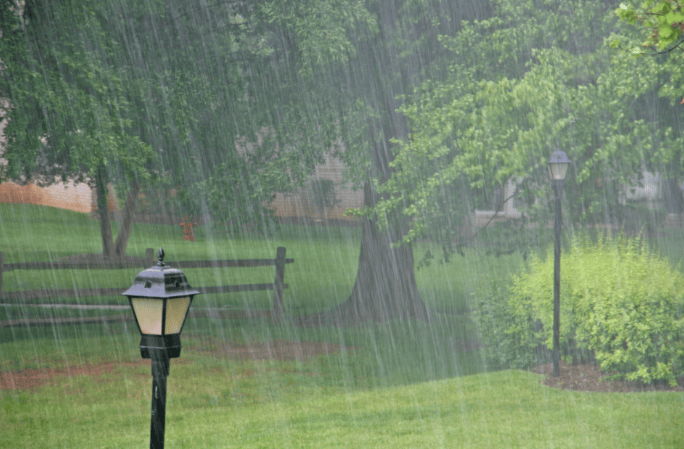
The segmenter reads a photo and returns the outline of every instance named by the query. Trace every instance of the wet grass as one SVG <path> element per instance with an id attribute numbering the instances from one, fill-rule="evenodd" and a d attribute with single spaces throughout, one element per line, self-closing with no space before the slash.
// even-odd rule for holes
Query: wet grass
<path id="1" fill-rule="evenodd" d="M 684 434 L 679 425 L 681 394 L 671 393 L 612 394 L 575 393 L 542 387 L 537 375 L 516 371 L 484 374 L 475 354 L 448 350 L 443 333 L 458 327 L 458 322 L 445 323 L 441 330 L 405 323 L 344 329 L 297 329 L 258 324 L 196 322 L 184 339 L 183 357 L 173 361 L 168 389 L 166 440 L 167 448 L 332 447 L 404 448 L 427 447 L 534 447 L 601 448 L 682 447 Z M 94 377 L 79 375 L 54 378 L 50 383 L 30 391 L 0 392 L 0 422 L 4 428 L 0 447 L 56 447 L 140 447 L 149 440 L 150 366 L 129 366 L 124 363 L 137 360 L 137 335 L 120 328 L 80 327 L 64 332 L 59 343 L 42 345 L 41 339 L 49 340 L 49 328 L 24 337 L 15 358 L 26 352 L 43 361 L 36 368 L 63 364 L 69 357 L 71 366 L 97 362 L 102 357 L 121 361 L 117 370 Z M 356 345 L 354 349 L 297 361 L 238 361 L 203 353 L 200 346 L 207 336 L 227 338 L 242 343 L 273 339 L 327 340 Z M 3 361 L 8 356 L 1 343 Z"/>
<path id="2" fill-rule="evenodd" d="M 350 227 L 325 228 L 284 225 L 277 234 L 269 238 L 252 234 L 233 236 L 207 234 L 207 229 L 199 227 L 195 242 L 183 241 L 180 226 L 135 224 L 127 250 L 128 255 L 143 256 L 146 248 L 164 246 L 169 264 L 176 260 L 274 258 L 278 246 L 287 247 L 287 257 L 295 259 L 295 263 L 286 266 L 285 280 L 289 287 L 285 292 L 285 314 L 302 315 L 325 310 L 346 300 L 355 280 L 360 241 L 360 228 Z M 0 204 L 0 250 L 5 251 L 5 263 L 54 260 L 79 254 L 101 253 L 98 221 L 87 215 L 43 206 L 7 204 Z M 469 301 L 478 289 L 497 282 L 504 282 L 510 273 L 519 270 L 523 262 L 519 254 L 498 257 L 489 256 L 476 249 L 468 249 L 465 257 L 457 256 L 448 264 L 435 263 L 416 272 L 417 282 L 426 303 L 433 310 L 451 313 L 468 313 Z M 18 270 L 4 273 L 2 290 L 6 292 L 20 290 L 62 288 L 93 288 L 98 287 L 127 288 L 140 269 L 116 270 Z M 233 269 L 189 269 L 184 271 L 193 286 L 204 286 L 273 282 L 274 267 Z M 217 307 L 236 310 L 265 310 L 272 306 L 272 291 L 249 293 L 199 296 L 193 307 Z M 126 300 L 117 296 L 93 298 L 50 298 L 46 303 L 121 304 Z M 418 244 L 415 250 L 417 257 L 428 248 L 428 244 Z M 25 315 L 36 313 L 36 309 L 26 309 Z"/>
<path id="3" fill-rule="evenodd" d="M 477 352 L 457 350 L 452 343 L 473 333 L 466 318 L 453 316 L 448 320 L 433 324 L 407 322 L 347 328 L 301 328 L 274 325 L 263 322 L 192 320 L 184 333 L 182 358 L 173 360 L 168 390 L 166 447 L 398 447 L 560 447 L 603 448 L 682 447 L 684 434 L 679 425 L 681 393 L 606 394 L 567 392 L 542 386 L 538 375 L 517 371 L 485 373 Z M 136 330 L 120 325 L 0 329 L 1 370 L 66 368 L 114 361 L 121 365 L 113 371 L 95 376 L 74 375 L 56 377 L 41 387 L 26 391 L 0 391 L 0 421 L 3 431 L 0 447 L 53 447 L 135 447 L 145 445 L 149 437 L 150 367 L 127 365 L 139 360 Z M 346 345 L 346 350 L 300 360 L 234 360 L 206 351 L 208 338 L 242 344 L 279 340 L 322 341 Z"/>
<path id="4" fill-rule="evenodd" d="M 435 263 L 416 272 L 421 295 L 438 317 L 433 323 L 397 322 L 342 328 L 299 328 L 286 323 L 277 326 L 266 321 L 189 319 L 183 334 L 183 355 L 172 363 L 168 394 L 166 447 L 483 447 L 682 447 L 684 434 L 679 424 L 682 396 L 675 393 L 605 394 L 560 392 L 540 385 L 538 375 L 515 371 L 487 373 L 478 351 L 467 347 L 477 334 L 467 314 L 472 296 L 504 281 L 525 264 L 519 255 L 496 257 L 470 249 L 464 258 L 456 255 L 450 264 Z M 57 377 L 41 387 L 26 391 L 0 391 L 0 447 L 140 447 L 149 440 L 150 366 L 129 366 L 140 359 L 137 328 L 132 323 L 0 329 L 0 371 L 60 369 L 111 362 L 121 365 L 114 371 L 94 377 L 79 375 Z M 345 300 L 354 282 L 360 237 L 359 228 L 315 228 L 285 227 L 271 239 L 250 235 L 235 238 L 207 235 L 201 227 L 195 243 L 183 241 L 179 226 L 135 225 L 129 246 L 129 255 L 143 255 L 145 248 L 164 246 L 169 259 L 274 258 L 277 246 L 284 246 L 295 263 L 286 267 L 285 314 L 296 315 L 324 310 Z M 35 261 L 101 251 L 97 221 L 80 214 L 27 205 L 0 205 L 0 245 L 8 262 Z M 342 345 L 350 349 L 301 360 L 234 360 L 207 351 L 212 342 L 228 342 L 237 345 L 272 341 L 326 342 Z M 108 286 L 127 286 L 139 270 L 7 272 L 3 289 Z M 269 282 L 274 274 L 270 268 L 185 271 L 193 285 Z M 199 296 L 192 307 L 224 307 L 230 309 L 265 309 L 270 307 L 271 292 Z M 0 319 L 33 316 L 85 316 L 111 312 L 14 306 L 0 309 Z M 82 303 L 126 303 L 121 297 L 81 299 Z M 416 255 L 426 248 L 418 244 Z"/>

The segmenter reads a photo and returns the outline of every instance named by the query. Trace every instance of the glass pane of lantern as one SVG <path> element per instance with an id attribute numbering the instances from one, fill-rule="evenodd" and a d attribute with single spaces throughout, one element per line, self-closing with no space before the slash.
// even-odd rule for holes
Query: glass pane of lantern
<path id="1" fill-rule="evenodd" d="M 180 333 L 187 310 L 190 304 L 190 297 L 184 297 L 180 298 L 167 299 L 167 304 L 165 330 L 165 334 L 175 334 Z"/>
<path id="2" fill-rule="evenodd" d="M 131 298 L 131 300 L 136 318 L 143 334 L 156 335 L 161 335 L 161 329 L 163 304 L 163 300 L 144 298 Z"/>
<path id="3" fill-rule="evenodd" d="M 568 163 L 551 163 L 549 165 L 552 179 L 557 180 L 561 180 L 565 179 L 566 174 L 568 166 Z"/>

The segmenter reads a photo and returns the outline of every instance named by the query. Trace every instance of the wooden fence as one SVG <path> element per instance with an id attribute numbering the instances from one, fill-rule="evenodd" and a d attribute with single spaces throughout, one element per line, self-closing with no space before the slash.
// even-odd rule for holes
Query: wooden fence
<path id="1" fill-rule="evenodd" d="M 130 287 L 129 285 L 118 288 L 95 288 L 41 289 L 6 292 L 2 291 L 3 275 L 7 271 L 22 270 L 92 269 L 105 270 L 135 268 L 147 268 L 154 260 L 152 248 L 147 248 L 145 258 L 139 261 L 120 261 L 103 263 L 66 261 L 36 262 L 4 264 L 4 253 L 0 251 L 0 301 L 6 301 L 20 304 L 32 301 L 54 298 L 70 298 L 108 296 L 118 295 Z M 278 247 L 275 259 L 215 260 L 199 260 L 167 262 L 169 266 L 180 269 L 195 268 L 231 268 L 275 266 L 275 274 L 273 282 L 256 284 L 209 286 L 192 286 L 203 294 L 267 290 L 273 290 L 273 308 L 271 312 L 275 319 L 280 319 L 283 309 L 283 290 L 289 287 L 284 283 L 285 265 L 294 263 L 294 259 L 286 259 L 286 247 Z"/>

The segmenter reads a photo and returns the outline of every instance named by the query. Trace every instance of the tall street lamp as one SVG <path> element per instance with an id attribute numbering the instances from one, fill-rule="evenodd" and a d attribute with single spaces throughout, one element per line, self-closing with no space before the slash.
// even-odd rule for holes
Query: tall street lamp
<path id="1" fill-rule="evenodd" d="M 560 244 L 561 234 L 561 200 L 567 169 L 571 161 L 568 158 L 565 152 L 558 150 L 553 152 L 548 162 L 549 168 L 549 173 L 553 184 L 555 196 L 555 217 L 554 222 L 555 236 L 554 259 L 554 313 L 553 317 L 554 321 L 553 326 L 553 377 L 560 377 L 560 357 L 559 353 L 560 339 L 559 323 L 560 319 L 560 260 L 561 248 Z"/>
<path id="2" fill-rule="evenodd" d="M 151 359 L 151 369 L 153 378 L 150 445 L 150 449 L 164 449 L 166 391 L 167 379 L 170 367 L 170 359 L 179 357 L 181 350 L 180 334 L 194 296 L 201 293 L 190 286 L 184 274 L 179 270 L 168 266 L 163 262 L 164 252 L 161 247 L 158 252 L 158 264 L 137 274 L 132 287 L 122 294 L 127 296 L 136 320 L 141 335 L 140 350 L 142 358 Z"/>

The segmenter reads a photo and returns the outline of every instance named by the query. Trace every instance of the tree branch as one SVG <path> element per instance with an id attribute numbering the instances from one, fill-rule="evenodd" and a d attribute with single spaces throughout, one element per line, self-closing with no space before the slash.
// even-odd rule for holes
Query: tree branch
<path id="1" fill-rule="evenodd" d="M 498 216 L 499 212 L 497 209 L 495 212 L 480 230 L 479 230 L 471 237 L 467 240 L 473 241 L 479 234 L 481 232 L 488 227 L 491 222 Z M 501 204 L 504 204 L 511 199 L 512 199 L 518 194 L 519 190 L 517 184 L 515 190 L 515 191 L 501 202 Z"/>
<path id="2" fill-rule="evenodd" d="M 652 53 L 646 54 L 644 55 L 650 56 L 654 56 L 668 53 L 679 47 L 684 43 L 684 39 L 682 39 L 674 46 L 666 50 Z"/>
<path id="3" fill-rule="evenodd" d="M 684 38 L 678 42 L 676 45 L 668 49 L 661 51 L 654 51 L 650 53 L 640 53 L 640 55 L 649 56 L 655 56 L 659 55 L 666 54 L 674 50 L 684 44 Z M 618 48 L 619 49 L 629 53 L 634 53 L 630 50 L 625 48 L 620 45 Z"/>

